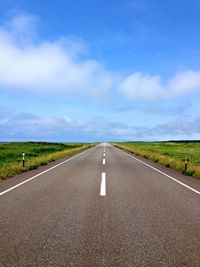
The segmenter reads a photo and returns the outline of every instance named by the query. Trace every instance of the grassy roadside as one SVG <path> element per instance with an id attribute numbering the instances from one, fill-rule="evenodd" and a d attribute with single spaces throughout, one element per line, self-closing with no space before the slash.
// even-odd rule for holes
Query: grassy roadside
<path id="1" fill-rule="evenodd" d="M 200 142 L 128 142 L 126 143 L 111 143 L 115 146 L 124 150 L 135 154 L 159 163 L 167 167 L 175 169 L 184 174 L 189 176 L 193 176 L 200 179 Z M 189 160 L 187 168 L 187 171 L 185 171 L 185 159 L 188 156 Z"/>
<path id="2" fill-rule="evenodd" d="M 0 144 L 0 180 L 6 179 L 20 173 L 30 170 L 35 169 L 39 167 L 47 164 L 58 159 L 75 154 L 91 147 L 95 144 L 84 144 L 70 143 L 64 144 L 58 143 L 36 142 L 17 142 L 11 143 Z M 25 152 L 25 167 L 22 166 L 22 153 Z"/>

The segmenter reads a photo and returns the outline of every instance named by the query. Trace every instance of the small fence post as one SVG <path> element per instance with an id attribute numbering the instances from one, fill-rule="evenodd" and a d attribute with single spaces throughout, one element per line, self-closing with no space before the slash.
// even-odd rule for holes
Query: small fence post
<path id="1" fill-rule="evenodd" d="M 25 167 L 25 153 L 22 153 L 23 161 L 23 167 Z"/>
<path id="2" fill-rule="evenodd" d="M 187 171 L 187 166 L 188 168 L 189 159 L 187 155 L 185 158 L 185 171 Z"/>

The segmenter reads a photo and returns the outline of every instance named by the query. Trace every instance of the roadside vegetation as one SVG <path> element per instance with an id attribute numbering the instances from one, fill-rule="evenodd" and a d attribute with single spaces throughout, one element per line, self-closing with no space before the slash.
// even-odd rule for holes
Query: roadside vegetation
<path id="1" fill-rule="evenodd" d="M 48 163 L 67 156 L 77 153 L 90 147 L 94 145 L 94 144 L 69 143 L 59 143 L 37 142 L 14 142 L 8 143 L 0 144 L 0 180 L 8 178 L 20 173 L 37 168 Z M 23 168 L 22 153 L 25 153 L 25 165 Z"/>
<path id="2" fill-rule="evenodd" d="M 135 142 L 111 143 L 115 146 L 125 150 L 134 154 L 159 163 L 167 167 L 175 169 L 186 175 L 193 176 L 200 179 L 200 141 L 196 142 L 197 141 L 171 141 L 169 142 Z M 186 161 L 187 163 L 186 170 L 185 165 Z"/>

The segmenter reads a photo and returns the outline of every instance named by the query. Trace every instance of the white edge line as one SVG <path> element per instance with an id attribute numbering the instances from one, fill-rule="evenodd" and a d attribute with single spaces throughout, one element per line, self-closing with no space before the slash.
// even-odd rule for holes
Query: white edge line
<path id="1" fill-rule="evenodd" d="M 48 172 L 61 165 L 79 156 L 84 154 L 84 153 L 88 152 L 89 149 L 86 149 L 88 150 L 82 152 L 77 155 L 70 158 L 52 167 L 34 176 L 16 185 L 10 188 L 5 190 L 6 191 L 0 192 L 0 196 L 1 196 L 13 190 L 18 187 L 19 187 L 24 184 Z"/>
<path id="2" fill-rule="evenodd" d="M 199 196 L 200 194 L 200 192 L 197 190 L 183 183 L 169 175 L 150 165 L 135 157 L 122 150 L 120 151 L 122 151 L 127 155 L 132 158 L 142 163 L 152 169 L 160 173 L 174 181 L 179 184 L 185 187 L 198 194 Z"/>
<path id="3" fill-rule="evenodd" d="M 106 173 L 103 172 L 102 174 L 101 181 L 100 196 L 106 196 Z"/>

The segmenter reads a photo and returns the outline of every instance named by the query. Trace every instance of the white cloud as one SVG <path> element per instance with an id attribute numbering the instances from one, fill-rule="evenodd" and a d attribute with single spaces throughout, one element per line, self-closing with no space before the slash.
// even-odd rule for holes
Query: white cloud
<path id="1" fill-rule="evenodd" d="M 118 89 L 126 98 L 130 100 L 141 99 L 154 100 L 161 99 L 165 99 L 182 96 L 200 92 L 200 70 L 192 71 L 184 71 L 175 75 L 169 80 L 166 84 L 162 82 L 161 76 L 152 76 L 148 74 L 144 74 L 139 72 L 132 74 L 125 78 L 118 87 Z"/>
<path id="2" fill-rule="evenodd" d="M 158 76 L 151 76 L 148 74 L 143 74 L 139 72 L 137 72 L 130 75 L 123 80 L 119 86 L 119 91 L 125 95 L 128 99 L 133 100 L 131 99 L 143 98 L 154 99 L 158 97 L 159 94 L 159 96 L 163 96 L 164 92 L 163 88 L 161 84 L 160 77 Z"/>
<path id="3" fill-rule="evenodd" d="M 70 94 L 85 94 L 94 97 L 98 97 L 108 91 L 113 85 L 114 78 L 112 74 L 105 69 L 103 65 L 96 61 L 91 59 L 81 61 L 77 49 L 80 45 L 63 38 L 60 39 L 53 42 L 47 41 L 43 41 L 39 43 L 31 42 L 25 42 L 26 38 L 30 40 L 30 33 L 34 27 L 33 19 L 26 16 L 19 16 L 12 19 L 12 21 L 5 26 L 0 28 L 0 87 L 6 87 L 15 90 L 23 90 L 44 93 L 62 94 L 64 98 Z"/>
<path id="4" fill-rule="evenodd" d="M 196 92 L 200 92 L 200 70 L 193 71 L 189 70 L 191 71 L 185 71 L 174 76 L 169 83 L 168 88 L 169 86 L 172 95 L 177 96 L 189 93 Z"/>
<path id="5" fill-rule="evenodd" d="M 69 96 L 84 96 L 98 99 L 108 95 L 111 90 L 129 100 L 141 99 L 150 100 L 156 100 L 173 98 L 200 92 L 200 70 L 190 70 L 181 72 L 175 75 L 165 83 L 160 75 L 152 75 L 139 72 L 133 73 L 127 76 L 115 73 L 109 70 L 101 63 L 93 59 L 83 59 L 81 52 L 81 43 L 78 41 L 74 41 L 62 37 L 57 40 L 53 41 L 46 40 L 40 41 L 37 35 L 37 17 L 25 15 L 15 17 L 0 27 L 0 90 L 23 91 L 27 93 L 41 94 L 65 98 Z"/>
<path id="6" fill-rule="evenodd" d="M 161 124 L 156 124 L 153 126 L 143 126 L 143 127 L 136 125 L 109 121 L 103 118 L 99 120 L 94 119 L 90 120 L 76 120 L 67 116 L 60 117 L 39 115 L 27 112 L 21 112 L 4 107 L 5 108 L 0 108 L 0 124 L 1 131 L 0 132 L 0 140 L 19 140 L 68 141 L 93 141 L 104 140 L 108 141 L 121 140 L 158 140 L 181 139 L 195 139 L 200 138 L 200 120 L 199 116 L 192 120 L 176 120 Z"/>
<path id="7" fill-rule="evenodd" d="M 0 114 L 4 115 L 0 118 L 0 140 L 41 140 L 64 141 L 95 141 L 104 139 L 107 140 L 111 140 L 115 137 L 119 128 L 119 132 L 117 135 L 121 136 L 122 134 L 121 129 L 126 127 L 126 125 L 120 123 L 116 123 L 103 120 L 76 120 L 66 116 L 61 117 L 37 115 L 32 113 L 22 112 L 5 108 L 0 108 Z"/>

